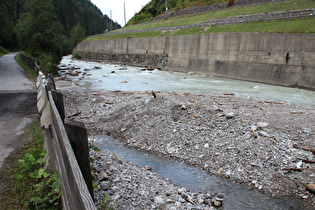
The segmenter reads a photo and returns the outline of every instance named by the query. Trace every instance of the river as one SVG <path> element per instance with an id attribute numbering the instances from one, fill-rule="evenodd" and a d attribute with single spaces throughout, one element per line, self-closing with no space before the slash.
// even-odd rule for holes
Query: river
<path id="1" fill-rule="evenodd" d="M 300 105 L 311 106 L 315 106 L 315 92 L 294 88 L 281 87 L 277 86 L 212 77 L 199 75 L 190 75 L 182 73 L 155 70 L 151 71 L 143 71 L 140 67 L 122 66 L 83 61 L 72 60 L 70 56 L 65 56 L 62 60 L 60 66 L 64 69 L 60 73 L 61 77 L 66 77 L 82 88 L 93 90 L 145 91 L 199 92 L 202 93 L 233 93 L 236 95 L 261 98 Z M 100 145 L 101 150 L 108 150 L 115 153 L 124 161 L 132 162 L 140 166 L 149 165 L 152 167 L 152 171 L 157 173 L 165 178 L 170 179 L 176 184 L 189 189 L 194 192 L 201 192 L 214 191 L 224 195 L 224 209 L 311 209 L 312 207 L 302 200 L 294 197 L 285 197 L 278 199 L 269 197 L 259 192 L 248 190 L 245 186 L 214 176 L 210 176 L 203 171 L 181 162 L 136 150 L 136 149 L 126 147 L 120 142 L 108 136 L 104 136 L 100 135 L 95 137 L 95 144 Z M 77 76 L 71 76 L 68 72 L 72 69 L 79 72 Z"/>
<path id="2" fill-rule="evenodd" d="M 234 93 L 235 95 L 239 95 L 253 97 L 290 103 L 298 105 L 315 106 L 315 91 L 311 91 L 295 88 L 284 87 L 259 83 L 227 79 L 200 75 L 190 75 L 183 73 L 163 71 L 156 70 L 152 71 L 143 71 L 140 67 L 123 66 L 76 60 L 71 60 L 72 56 L 64 56 L 60 64 L 64 68 L 80 68 L 74 71 L 82 72 L 77 76 L 73 76 L 66 74 L 70 70 L 65 70 L 60 72 L 61 75 L 70 79 L 81 87 L 93 90 L 109 90 L 132 91 L 163 91 L 186 92 L 215 93 Z"/>

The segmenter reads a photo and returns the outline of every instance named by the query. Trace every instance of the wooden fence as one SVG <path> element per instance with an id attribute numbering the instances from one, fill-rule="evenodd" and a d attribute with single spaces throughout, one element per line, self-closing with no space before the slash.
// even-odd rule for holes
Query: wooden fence
<path id="1" fill-rule="evenodd" d="M 41 113 L 41 123 L 46 131 L 46 135 L 45 139 L 47 147 L 46 148 L 50 166 L 49 168 L 57 168 L 61 185 L 63 209 L 86 209 L 91 210 L 96 209 L 93 199 L 93 191 L 90 166 L 88 142 L 86 129 L 82 123 L 68 121 L 64 122 L 64 110 L 62 96 L 60 92 L 54 89 L 54 84 L 52 78 L 45 79 L 45 77 L 41 71 L 39 71 L 36 85 L 38 89 L 37 104 L 39 113 Z"/>

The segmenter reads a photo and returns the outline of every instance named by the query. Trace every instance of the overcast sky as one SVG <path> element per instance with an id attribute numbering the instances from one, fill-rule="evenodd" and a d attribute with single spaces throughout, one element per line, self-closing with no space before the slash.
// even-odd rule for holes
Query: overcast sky
<path id="1" fill-rule="evenodd" d="M 105 16 L 105 14 L 109 16 L 110 18 L 110 11 L 112 11 L 112 18 L 113 20 L 118 22 L 121 26 L 124 26 L 124 3 L 125 1 L 126 15 L 126 22 L 133 17 L 135 13 L 139 12 L 143 6 L 144 6 L 151 1 L 149 0 L 91 0 L 91 2 L 97 6 L 102 12 Z"/>

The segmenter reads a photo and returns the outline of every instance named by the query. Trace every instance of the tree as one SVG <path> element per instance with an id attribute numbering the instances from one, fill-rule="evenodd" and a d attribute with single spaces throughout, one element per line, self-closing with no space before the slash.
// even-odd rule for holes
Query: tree
<path id="1" fill-rule="evenodd" d="M 2 45 L 5 47 L 9 47 L 13 46 L 14 42 L 14 35 L 13 31 L 14 27 L 13 21 L 13 12 L 14 6 L 12 0 L 1 0 L 0 3 L 0 45 Z"/>
<path id="2" fill-rule="evenodd" d="M 80 24 L 77 24 L 71 31 L 71 39 L 70 44 L 71 42 L 71 48 L 73 48 L 80 42 L 85 38 L 85 34 L 84 30 Z"/>
<path id="3" fill-rule="evenodd" d="M 54 9 L 51 0 L 30 0 L 25 3 L 25 12 L 21 16 L 16 27 L 17 36 L 20 46 L 25 49 L 34 56 L 38 56 L 42 53 L 55 53 L 60 58 L 62 54 L 62 42 L 61 44 L 62 36 L 63 26 L 56 21 L 56 17 L 54 13 L 53 14 Z"/>

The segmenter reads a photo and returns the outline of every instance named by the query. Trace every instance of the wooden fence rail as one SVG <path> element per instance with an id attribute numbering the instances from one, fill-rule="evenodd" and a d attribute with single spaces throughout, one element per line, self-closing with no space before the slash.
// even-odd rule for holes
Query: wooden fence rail
<path id="1" fill-rule="evenodd" d="M 41 119 L 42 126 L 46 128 L 46 139 L 51 142 L 46 143 L 47 147 L 47 154 L 52 158 L 48 158 L 58 171 L 59 177 L 61 184 L 63 209 L 82 209 L 91 210 L 96 209 L 93 199 L 93 190 L 91 176 L 90 165 L 88 153 L 87 137 L 85 128 L 81 123 L 80 130 L 80 134 L 85 133 L 85 135 L 80 135 L 81 137 L 72 134 L 68 134 L 67 131 L 72 132 L 76 132 L 77 130 L 72 128 L 78 125 L 77 124 L 69 122 L 71 129 L 66 129 L 63 121 L 64 115 L 61 117 L 59 112 L 63 109 L 62 101 L 55 98 L 61 95 L 55 90 L 47 90 L 49 85 L 42 73 L 43 72 L 39 72 L 38 80 L 36 84 L 38 88 L 38 111 L 42 114 Z M 76 157 L 74 149 L 78 149 L 79 147 L 81 155 L 83 150 L 85 154 L 84 159 Z M 68 135 L 72 136 L 71 143 Z M 74 144 L 76 148 L 72 148 Z"/>

